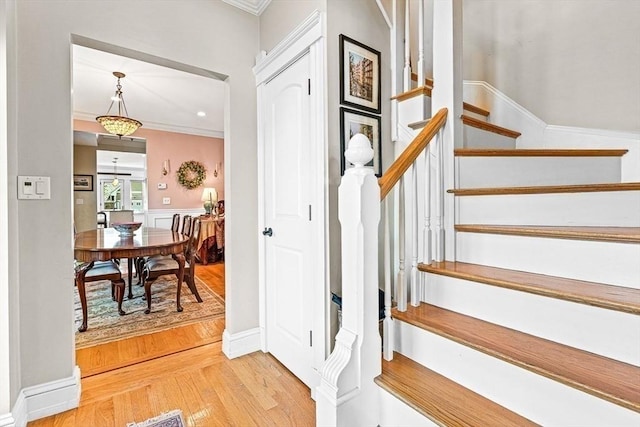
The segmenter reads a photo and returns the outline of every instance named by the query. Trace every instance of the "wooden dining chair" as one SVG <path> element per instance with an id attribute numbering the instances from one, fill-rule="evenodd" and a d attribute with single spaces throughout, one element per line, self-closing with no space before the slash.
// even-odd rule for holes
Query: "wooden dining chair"
<path id="1" fill-rule="evenodd" d="M 146 315 L 151 312 L 151 286 L 158 277 L 165 275 L 174 275 L 178 278 L 179 263 L 171 257 L 150 257 L 145 264 L 142 274 L 142 282 L 144 286 L 147 303 Z M 200 219 L 193 219 L 193 225 L 188 243 L 185 252 L 184 279 L 192 293 L 200 304 L 202 301 L 195 284 L 195 257 L 196 247 L 200 233 Z M 177 303 L 177 311 L 183 311 L 180 302 L 180 295 L 181 283 L 178 283 Z"/>
<path id="2" fill-rule="evenodd" d="M 183 219 L 182 227 L 181 229 L 181 233 L 187 235 L 191 235 L 192 226 L 193 218 L 189 215 L 185 215 Z"/>
<path id="3" fill-rule="evenodd" d="M 147 261 L 149 257 L 138 257 L 135 261 L 136 268 L 136 272 L 138 279 L 137 285 L 142 285 L 142 273 L 144 266 Z M 179 232 L 180 228 L 180 214 L 177 213 L 173 215 L 172 220 L 171 230 L 174 232 Z M 157 256 L 163 256 L 162 254 Z M 170 257 L 169 255 L 166 256 Z"/>
<path id="4" fill-rule="evenodd" d="M 112 299 L 117 300 L 117 308 L 118 312 L 122 317 L 125 313 L 122 309 L 122 305 L 125 289 L 125 283 L 122 277 L 121 271 L 115 261 L 97 261 L 92 265 L 89 263 L 80 263 L 75 266 L 75 283 L 78 288 L 78 293 L 80 298 L 82 310 L 82 323 L 78 330 L 80 332 L 86 332 L 88 325 L 86 291 L 86 283 L 107 280 L 111 281 L 112 289 Z"/>

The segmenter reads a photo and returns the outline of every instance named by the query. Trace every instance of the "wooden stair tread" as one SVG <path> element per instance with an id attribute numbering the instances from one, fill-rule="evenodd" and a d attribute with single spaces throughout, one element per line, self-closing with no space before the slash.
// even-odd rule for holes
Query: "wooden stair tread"
<path id="1" fill-rule="evenodd" d="M 525 194 L 571 193 L 587 192 L 624 191 L 629 191 L 640 190 L 640 182 L 632 183 L 612 183 L 590 184 L 559 185 L 547 186 L 504 187 L 482 188 L 473 188 L 453 189 L 447 191 L 459 196 L 494 195 Z"/>
<path id="2" fill-rule="evenodd" d="M 403 101 L 420 95 L 431 96 L 432 88 L 428 86 L 421 86 L 409 90 L 391 97 L 391 100 Z"/>
<path id="3" fill-rule="evenodd" d="M 382 361 L 382 374 L 374 380 L 377 384 L 423 415 L 442 426 L 535 426 L 536 424 L 431 370 L 400 354 L 395 352 L 393 361 Z"/>
<path id="4" fill-rule="evenodd" d="M 469 103 L 465 102 L 463 102 L 463 109 L 472 113 L 473 113 L 486 117 L 490 116 L 490 112 L 487 110 Z"/>
<path id="5" fill-rule="evenodd" d="M 394 318 L 408 323 L 492 356 L 632 410 L 640 413 L 640 368 L 595 354 L 557 343 L 427 304 L 422 303 L 419 307 L 409 307 L 405 313 L 394 309 L 392 313 Z"/>
<path id="6" fill-rule="evenodd" d="M 513 235 L 554 238 L 599 241 L 605 241 L 625 243 L 640 243 L 640 227 L 608 227 L 586 226 L 537 226 L 515 225 L 495 225 L 473 224 L 459 224 L 454 226 L 457 232 L 468 232 Z"/>
<path id="7" fill-rule="evenodd" d="M 454 155 L 460 157 L 464 156 L 483 157 L 619 157 L 624 155 L 629 151 L 625 149 L 486 149 L 465 148 L 454 150 Z"/>
<path id="8" fill-rule="evenodd" d="M 412 128 L 410 129 L 418 130 L 423 128 L 428 124 L 431 119 L 432 118 L 427 118 L 429 119 L 422 120 L 408 124 L 408 127 Z"/>
<path id="9" fill-rule="evenodd" d="M 418 269 L 425 272 L 478 282 L 486 284 L 574 302 L 634 314 L 640 314 L 640 289 L 631 288 L 584 281 L 545 275 L 461 262 L 446 262 L 435 262 L 429 265 L 419 264 Z"/>
<path id="10" fill-rule="evenodd" d="M 509 129 L 468 116 L 462 115 L 461 117 L 463 124 L 467 125 L 483 130 L 494 133 L 511 138 L 515 138 L 519 137 L 522 133 Z"/>
<path id="11" fill-rule="evenodd" d="M 433 79 L 426 77 L 425 78 L 425 85 L 433 87 L 434 86 L 434 82 Z M 411 80 L 417 82 L 418 78 L 417 74 L 415 73 L 411 73 Z"/>

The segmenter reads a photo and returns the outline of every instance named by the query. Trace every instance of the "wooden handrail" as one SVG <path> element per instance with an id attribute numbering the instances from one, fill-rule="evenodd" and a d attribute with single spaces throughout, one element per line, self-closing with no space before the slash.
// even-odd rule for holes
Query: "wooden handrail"
<path id="1" fill-rule="evenodd" d="M 448 112 L 448 108 L 442 108 L 432 117 L 430 121 L 387 170 L 384 174 L 378 181 L 380 188 L 380 199 L 382 201 L 417 158 L 420 154 L 427 146 L 431 140 L 444 125 L 446 122 Z"/>

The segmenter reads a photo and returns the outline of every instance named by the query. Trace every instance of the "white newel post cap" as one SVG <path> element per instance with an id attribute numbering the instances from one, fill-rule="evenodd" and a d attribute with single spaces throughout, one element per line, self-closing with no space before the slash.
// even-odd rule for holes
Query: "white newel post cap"
<path id="1" fill-rule="evenodd" d="M 355 168 L 361 168 L 373 159 L 374 155 L 374 151 L 371 147 L 371 143 L 367 137 L 360 133 L 356 133 L 349 141 L 347 150 L 345 152 L 345 156 L 346 160 L 355 165 Z"/>

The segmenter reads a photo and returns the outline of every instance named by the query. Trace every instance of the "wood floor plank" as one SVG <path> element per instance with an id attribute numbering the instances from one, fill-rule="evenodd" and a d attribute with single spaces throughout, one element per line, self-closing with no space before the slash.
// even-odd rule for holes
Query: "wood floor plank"
<path id="1" fill-rule="evenodd" d="M 418 307 L 411 307 L 405 312 L 393 311 L 393 317 L 447 338 L 518 366 L 640 413 L 640 368 L 631 365 L 493 324 L 427 304 L 422 304 Z"/>
<path id="2" fill-rule="evenodd" d="M 418 268 L 422 271 L 511 289 L 603 308 L 635 314 L 640 314 L 640 289 L 617 286 L 538 274 L 468 263 L 444 261 L 446 262 L 435 262 L 429 265 L 419 263 Z"/>
<path id="3" fill-rule="evenodd" d="M 608 227 L 586 226 L 537 226 L 515 225 L 495 225 L 473 224 L 459 224 L 455 226 L 456 231 L 463 232 L 512 235 L 554 238 L 599 241 L 604 241 L 626 243 L 640 243 L 640 227 Z"/>
<path id="4" fill-rule="evenodd" d="M 376 378 L 376 383 L 422 414 L 441 426 L 511 426 L 516 427 L 535 426 L 536 424 L 431 370 L 398 353 L 394 353 L 393 361 L 382 360 L 382 374 Z"/>
<path id="5" fill-rule="evenodd" d="M 224 318 L 139 337 L 130 338 L 77 351 L 77 360 L 85 374 L 82 379 L 82 393 L 79 408 L 29 423 L 29 427 L 72 426 L 123 426 L 130 422 L 139 422 L 173 409 L 181 409 L 187 425 L 207 427 L 218 426 L 315 426 L 315 404 L 310 396 L 310 390 L 270 355 L 259 352 L 230 360 L 222 353 L 221 335 L 224 329 Z M 224 290 L 224 265 L 219 263 L 196 267 L 196 275 L 220 295 Z"/>

